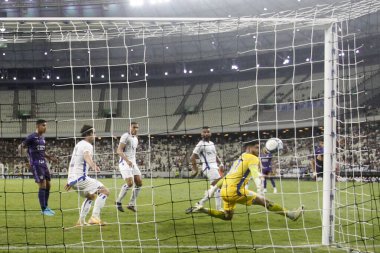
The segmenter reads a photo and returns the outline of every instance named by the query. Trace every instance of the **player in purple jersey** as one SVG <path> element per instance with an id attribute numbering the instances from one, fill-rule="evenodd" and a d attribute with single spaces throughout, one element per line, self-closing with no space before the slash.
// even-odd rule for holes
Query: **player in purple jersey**
<path id="1" fill-rule="evenodd" d="M 38 184 L 39 188 L 38 196 L 41 209 L 41 214 L 48 216 L 52 216 L 56 213 L 48 207 L 48 201 L 50 193 L 51 184 L 50 183 L 51 178 L 49 170 L 46 163 L 46 159 L 56 162 L 58 160 L 52 156 L 48 155 L 45 151 L 46 147 L 45 143 L 45 139 L 43 135 L 46 131 L 47 127 L 47 123 L 44 119 L 40 119 L 36 121 L 36 131 L 28 136 L 18 147 L 19 156 L 24 154 L 23 149 L 26 148 L 29 161 L 30 170 L 32 173 L 36 183 Z"/>
<path id="2" fill-rule="evenodd" d="M 311 159 L 311 166 L 313 171 L 313 175 L 316 179 L 317 181 L 322 180 L 323 176 L 323 162 L 324 146 L 324 142 L 322 139 L 320 142 L 319 140 L 319 145 L 315 147 L 314 152 L 314 158 Z"/>
<path id="3" fill-rule="evenodd" d="M 262 172 L 263 177 L 264 175 L 264 188 L 263 193 L 266 193 L 267 191 L 267 178 L 269 178 L 273 187 L 273 193 L 277 193 L 277 190 L 274 179 L 272 176 L 273 172 L 272 165 L 272 154 L 268 151 L 267 151 L 265 147 L 261 150 L 264 152 L 260 153 L 260 157 Z"/>

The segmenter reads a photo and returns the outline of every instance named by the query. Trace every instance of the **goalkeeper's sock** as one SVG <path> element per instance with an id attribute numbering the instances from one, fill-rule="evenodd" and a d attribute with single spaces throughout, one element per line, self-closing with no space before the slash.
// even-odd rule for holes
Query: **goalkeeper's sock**
<path id="1" fill-rule="evenodd" d="M 117 203 L 121 203 L 123 199 L 126 195 L 128 190 L 129 189 L 128 184 L 124 184 L 121 188 L 120 192 L 116 201 Z"/>
<path id="2" fill-rule="evenodd" d="M 100 193 L 95 201 L 95 202 L 92 214 L 93 217 L 100 219 L 100 212 L 103 207 L 104 207 L 107 197 L 107 195 Z"/>
<path id="3" fill-rule="evenodd" d="M 134 206 L 136 205 L 136 200 L 141 190 L 141 187 L 139 186 L 135 186 L 133 190 L 129 204 L 129 205 Z"/>
<path id="4" fill-rule="evenodd" d="M 225 213 L 223 211 L 212 209 L 207 208 L 203 208 L 199 210 L 200 212 L 205 213 L 212 217 L 218 218 L 223 220 L 227 219 L 225 217 Z"/>
<path id="5" fill-rule="evenodd" d="M 82 204 L 80 214 L 80 220 L 83 225 L 85 220 L 85 219 L 87 215 L 90 210 L 92 204 L 92 200 L 88 199 L 85 199 L 83 203 Z"/>
<path id="6" fill-rule="evenodd" d="M 268 205 L 266 206 L 267 210 L 277 213 L 284 216 L 287 215 L 288 211 L 286 208 L 284 208 L 278 204 L 274 203 L 273 201 L 269 201 Z"/>

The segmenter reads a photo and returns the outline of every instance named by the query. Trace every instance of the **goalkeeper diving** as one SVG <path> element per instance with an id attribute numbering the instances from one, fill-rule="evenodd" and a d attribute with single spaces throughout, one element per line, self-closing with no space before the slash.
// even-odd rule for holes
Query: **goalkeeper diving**
<path id="1" fill-rule="evenodd" d="M 213 187 L 209 189 L 203 199 L 211 198 L 216 190 L 220 188 L 221 190 L 221 196 L 223 200 L 223 211 L 209 208 L 205 208 L 201 205 L 198 204 L 193 207 L 188 208 L 186 211 L 187 214 L 192 213 L 204 213 L 210 216 L 224 220 L 230 220 L 233 218 L 234 210 L 237 204 L 240 204 L 248 206 L 255 205 L 260 205 L 266 207 L 268 210 L 284 216 L 294 221 L 298 219 L 302 216 L 304 207 L 302 206 L 295 210 L 290 211 L 276 203 L 252 191 L 248 190 L 245 186 L 248 182 L 251 176 L 259 173 L 260 164 L 259 155 L 259 142 L 255 140 L 244 144 L 245 152 L 233 164 L 228 174 L 223 178 Z"/>

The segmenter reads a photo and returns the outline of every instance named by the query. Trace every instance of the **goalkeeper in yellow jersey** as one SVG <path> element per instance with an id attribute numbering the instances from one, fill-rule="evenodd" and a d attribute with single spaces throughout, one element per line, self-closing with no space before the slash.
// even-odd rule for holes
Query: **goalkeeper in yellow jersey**
<path id="1" fill-rule="evenodd" d="M 260 161 L 258 157 L 260 148 L 258 141 L 251 141 L 244 144 L 245 152 L 233 164 L 228 174 L 223 178 L 212 188 L 208 190 L 205 197 L 210 198 L 216 190 L 217 188 L 221 188 L 221 196 L 224 202 L 223 211 L 213 209 L 205 208 L 199 205 L 187 209 L 185 213 L 205 213 L 211 216 L 225 220 L 231 220 L 233 217 L 235 207 L 236 209 L 236 204 L 241 204 L 249 206 L 252 205 L 260 205 L 265 207 L 270 211 L 283 215 L 292 220 L 295 221 L 302 216 L 303 210 L 303 206 L 293 211 L 288 211 L 288 210 L 258 194 L 245 188 L 245 186 L 248 182 L 251 176 L 254 176 L 259 173 Z"/>

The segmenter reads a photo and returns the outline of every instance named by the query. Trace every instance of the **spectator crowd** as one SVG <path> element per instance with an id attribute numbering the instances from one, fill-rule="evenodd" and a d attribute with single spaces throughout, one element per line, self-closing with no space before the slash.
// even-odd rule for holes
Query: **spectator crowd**
<path id="1" fill-rule="evenodd" d="M 200 135 L 153 135 L 149 140 L 147 136 L 139 136 L 139 140 L 137 162 L 142 172 L 171 172 L 175 171 L 178 175 L 182 175 L 184 171 L 190 170 L 190 156 L 196 144 L 200 140 Z M 360 130 L 357 126 L 346 129 L 338 129 L 338 133 L 337 154 L 337 161 L 340 173 L 354 170 L 380 172 L 380 150 L 378 146 L 380 142 L 379 121 L 362 124 Z M 284 150 L 274 160 L 277 174 L 293 176 L 311 173 L 310 159 L 314 157 L 314 148 L 323 137 L 320 133 L 312 135 L 298 129 L 294 131 L 278 131 L 279 137 L 284 141 Z M 22 139 L 0 139 L 0 174 L 17 176 L 29 172 L 29 166 L 27 157 L 17 157 L 17 146 L 21 143 Z M 232 163 L 241 153 L 242 142 L 248 139 L 257 138 L 257 133 L 214 133 L 211 139 L 215 144 L 219 156 L 224 162 L 226 170 L 230 167 Z M 95 150 L 95 160 L 103 171 L 110 171 L 117 170 L 119 157 L 116 153 L 119 138 L 115 137 L 103 138 L 96 139 L 94 146 Z M 47 152 L 54 155 L 58 158 L 58 163 L 50 164 L 51 173 L 67 173 L 71 153 L 75 144 L 75 140 L 70 138 L 56 139 L 46 138 Z M 275 136 L 275 132 L 268 132 L 259 133 L 264 145 L 265 139 Z"/>

